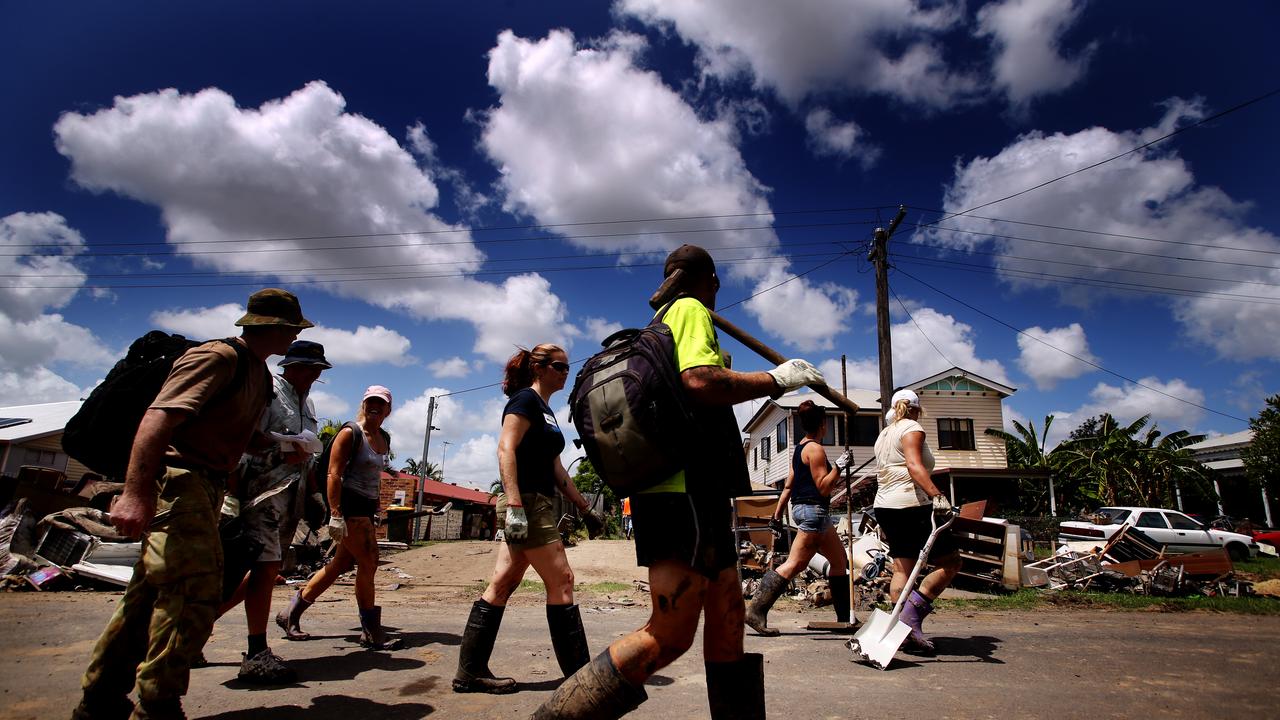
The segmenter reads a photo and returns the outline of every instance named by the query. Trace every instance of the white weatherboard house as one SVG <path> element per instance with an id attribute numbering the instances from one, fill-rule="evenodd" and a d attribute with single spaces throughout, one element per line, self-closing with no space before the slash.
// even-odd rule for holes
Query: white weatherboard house
<path id="1" fill-rule="evenodd" d="M 1256 486 L 1252 489 L 1246 478 L 1246 472 L 1241 453 L 1253 443 L 1253 430 L 1246 430 L 1211 438 L 1187 446 L 1193 457 L 1209 470 L 1217 501 L 1217 513 L 1238 517 L 1249 517 L 1263 520 L 1269 528 L 1274 526 L 1270 499 L 1265 486 L 1261 488 L 1259 505 Z"/>
<path id="2" fill-rule="evenodd" d="M 923 414 L 920 420 L 937 463 L 936 472 L 945 468 L 963 469 L 973 476 L 985 471 L 1004 471 L 1008 466 L 1003 440 L 984 434 L 987 428 L 1003 429 L 1002 401 L 1017 390 L 958 367 L 953 368 L 904 386 L 920 395 Z M 766 400 L 742 429 L 749 437 L 745 446 L 752 482 L 780 487 L 788 473 L 795 443 L 803 434 L 794 411 L 806 399 L 832 409 L 832 403 L 812 392 L 787 394 L 775 400 Z M 847 441 L 855 451 L 855 466 L 873 457 L 874 442 L 884 424 L 877 390 L 850 389 L 848 397 L 860 406 L 860 412 L 848 423 L 840 412 L 829 415 L 827 435 L 822 444 L 832 461 L 842 453 Z M 874 460 L 861 474 L 873 473 L 877 468 Z"/>
<path id="3" fill-rule="evenodd" d="M 66 424 L 82 405 L 80 400 L 53 403 L 0 407 L 0 474 L 16 477 L 21 466 L 35 466 L 53 469 L 64 473 L 69 481 L 78 481 L 89 469 L 65 454 L 61 441 Z"/>

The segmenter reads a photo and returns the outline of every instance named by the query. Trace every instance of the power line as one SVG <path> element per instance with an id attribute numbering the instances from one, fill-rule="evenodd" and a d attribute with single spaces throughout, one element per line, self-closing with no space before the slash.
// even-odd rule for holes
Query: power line
<path id="1" fill-rule="evenodd" d="M 903 301 L 897 295 L 890 285 L 890 292 L 916 328 L 920 333 L 946 363 L 948 367 L 957 367 L 956 363 L 953 363 L 933 342 L 929 336 L 918 323 Z"/>
<path id="2" fill-rule="evenodd" d="M 1008 274 L 1021 279 L 1032 279 L 1110 289 L 1124 290 L 1185 297 L 1206 297 L 1234 302 L 1270 305 L 1280 305 L 1280 298 L 1260 298 L 1253 296 L 1202 290 L 1167 287 L 1081 277 L 1007 268 L 994 268 L 990 266 L 963 262 L 894 253 L 891 257 L 909 264 L 917 264 L 933 267 L 946 267 L 957 266 L 960 271 L 977 272 L 997 275 Z"/>
<path id="3" fill-rule="evenodd" d="M 1187 125 L 1126 151 L 1059 176 L 1006 196 L 980 204 L 942 218 L 938 222 L 965 215 L 969 213 L 1034 191 L 1067 178 L 1100 166 L 1152 146 L 1174 136 L 1209 123 L 1269 98 L 1280 93 L 1280 87 Z"/>
<path id="4" fill-rule="evenodd" d="M 1002 325 L 1020 335 L 1024 336 L 1108 374 L 1135 385 L 1164 396 L 1218 415 L 1243 422 L 1247 420 L 1168 393 L 1104 367 L 1095 362 L 1072 353 L 1024 331 L 999 318 L 924 281 L 899 268 L 895 268 L 896 272 L 900 273 L 922 285 Z"/>
<path id="5" fill-rule="evenodd" d="M 1280 284 L 1238 279 L 1161 272 L 1074 262 L 1037 257 L 1032 257 L 978 250 L 970 248 L 962 248 L 933 243 L 921 242 L 912 242 L 910 246 L 928 248 L 960 253 L 1072 266 L 1092 269 L 1199 280 L 1227 283 L 1249 284 L 1280 288 Z"/>
<path id="6" fill-rule="evenodd" d="M 1225 245 L 1171 240 L 1128 234 L 1077 228 L 1048 224 L 969 214 L 966 218 L 1021 225 L 1068 232 L 1118 238 L 1194 247 L 1200 247 L 1217 250 L 1227 250 L 1265 254 L 1280 255 L 1280 250 L 1272 250 Z M 946 211 L 915 206 L 907 206 L 913 209 L 934 213 L 941 215 L 947 215 Z M 951 230 L 957 232 L 968 232 L 970 231 Z M 941 222 L 946 218 L 940 218 L 937 222 Z M 938 228 L 950 230 L 950 228 Z"/>

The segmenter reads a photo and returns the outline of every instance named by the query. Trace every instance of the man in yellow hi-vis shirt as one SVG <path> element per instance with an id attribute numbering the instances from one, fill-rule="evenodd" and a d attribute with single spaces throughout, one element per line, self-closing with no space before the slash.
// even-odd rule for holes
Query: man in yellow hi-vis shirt
<path id="1" fill-rule="evenodd" d="M 698 437 L 685 469 L 630 497 L 638 564 L 648 567 L 653 611 L 645 626 L 619 640 L 568 679 L 536 713 L 533 718 L 618 718 L 648 699 L 642 685 L 653 673 L 677 659 L 690 647 L 705 609 L 704 650 L 711 718 L 751 719 L 765 717 L 762 655 L 743 653 L 744 604 L 736 570 L 736 552 L 731 522 L 731 498 L 752 493 L 741 438 L 732 409 L 733 404 L 766 396 L 776 397 L 797 387 L 824 381 L 820 372 L 805 360 L 790 360 L 768 372 L 737 372 L 728 369 L 710 316 L 720 284 L 711 256 L 702 248 L 685 244 L 666 259 L 664 277 L 683 270 L 679 298 L 669 306 L 661 320 L 672 329 L 681 380 L 694 411 Z"/>

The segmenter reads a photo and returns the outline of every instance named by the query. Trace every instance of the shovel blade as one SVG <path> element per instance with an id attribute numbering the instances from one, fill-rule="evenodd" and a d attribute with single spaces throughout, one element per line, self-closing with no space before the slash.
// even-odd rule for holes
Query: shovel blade
<path id="1" fill-rule="evenodd" d="M 901 645 L 910 632 L 909 626 L 893 618 L 890 614 L 876 609 L 868 621 L 849 643 L 849 647 L 854 652 L 855 660 L 870 663 L 885 671 Z"/>

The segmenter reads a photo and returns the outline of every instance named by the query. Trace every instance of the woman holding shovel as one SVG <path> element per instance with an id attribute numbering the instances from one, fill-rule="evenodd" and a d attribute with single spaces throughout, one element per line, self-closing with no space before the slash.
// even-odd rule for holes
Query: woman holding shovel
<path id="1" fill-rule="evenodd" d="M 819 550 L 829 560 L 828 581 L 838 622 L 849 623 L 849 585 L 847 576 L 845 552 L 829 514 L 829 499 L 837 480 L 848 461 L 847 455 L 841 455 L 834 467 L 829 464 L 822 443 L 827 424 L 825 408 L 807 399 L 798 407 L 797 416 L 805 435 L 795 448 L 791 468 L 770 523 L 770 527 L 781 527 L 780 517 L 789 499 L 792 519 L 799 531 L 784 564 L 766 573 L 745 616 L 745 622 L 760 635 L 770 637 L 780 635 L 780 630 L 767 626 L 767 613 L 792 579 L 806 567 Z"/>
<path id="2" fill-rule="evenodd" d="M 904 587 L 931 532 L 931 514 L 949 512 L 952 504 L 931 480 L 934 458 L 925 440 L 924 430 L 918 422 L 921 412 L 919 397 L 912 391 L 904 388 L 893 395 L 886 417 L 887 425 L 877 438 L 874 448 L 878 466 L 878 489 L 874 503 L 875 517 L 889 546 L 889 554 L 893 562 L 893 574 L 890 586 L 890 600 L 896 602 Z M 929 561 L 935 568 L 921 583 L 918 590 L 912 589 L 899 619 L 911 628 L 904 650 L 930 655 L 934 653 L 934 644 L 923 634 L 922 623 L 932 610 L 932 601 L 948 587 L 959 570 L 961 562 L 956 543 L 947 530 L 939 534 L 930 550 Z"/>

